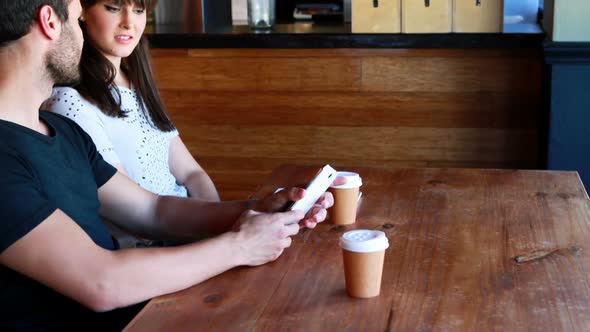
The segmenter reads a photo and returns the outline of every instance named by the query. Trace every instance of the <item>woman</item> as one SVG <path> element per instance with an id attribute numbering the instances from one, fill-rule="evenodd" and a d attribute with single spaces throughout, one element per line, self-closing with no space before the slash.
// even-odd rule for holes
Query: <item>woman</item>
<path id="1" fill-rule="evenodd" d="M 82 0 L 83 14 L 80 23 L 85 39 L 80 66 L 81 80 L 74 88 L 64 87 L 55 88 L 52 95 L 45 104 L 45 108 L 74 120 L 89 134 L 104 159 L 145 189 L 159 195 L 188 197 L 209 201 L 220 201 L 219 196 L 212 180 L 192 156 L 180 138 L 174 125 L 166 112 L 155 84 L 150 62 L 148 43 L 143 35 L 146 25 L 147 13 L 155 8 L 155 0 Z M 108 222 L 111 232 L 121 247 L 129 247 L 161 244 L 135 238 Z"/>
<path id="2" fill-rule="evenodd" d="M 103 158 L 144 188 L 159 195 L 188 196 L 207 201 L 219 201 L 219 196 L 211 179 L 192 156 L 180 138 L 176 129 L 165 110 L 152 74 L 148 46 L 143 33 L 146 26 L 147 13 L 155 7 L 155 0 L 82 0 L 83 15 L 80 21 L 85 39 L 81 63 L 81 82 L 73 88 L 61 87 L 55 88 L 51 98 L 46 102 L 45 108 L 70 118 L 78 123 L 92 138 Z"/>

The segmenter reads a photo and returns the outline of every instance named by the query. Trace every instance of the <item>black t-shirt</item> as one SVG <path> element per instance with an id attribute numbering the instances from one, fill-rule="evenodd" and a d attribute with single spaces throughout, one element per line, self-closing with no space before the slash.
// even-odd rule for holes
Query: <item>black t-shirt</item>
<path id="1" fill-rule="evenodd" d="M 104 161 L 96 149 L 90 137 L 74 122 L 64 117 L 48 112 L 41 112 L 39 116 L 50 129 L 50 135 L 46 136 L 14 123 L 0 120 L 0 253 L 5 250 L 32 230 L 59 208 L 80 226 L 98 246 L 108 250 L 114 250 L 116 245 L 100 218 L 98 212 L 100 206 L 97 190 L 115 174 L 116 169 Z M 111 324 L 110 317 L 121 315 L 118 311 L 102 314 L 95 313 L 76 302 L 41 284 L 0 264 L 0 331 L 24 330 L 62 331 L 67 330 L 109 330 L 122 327 Z M 127 322 L 132 317 L 126 317 Z"/>

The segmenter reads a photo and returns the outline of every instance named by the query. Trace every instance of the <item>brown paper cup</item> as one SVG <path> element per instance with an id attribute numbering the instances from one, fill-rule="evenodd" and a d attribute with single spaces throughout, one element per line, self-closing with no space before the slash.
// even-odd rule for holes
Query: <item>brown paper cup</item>
<path id="1" fill-rule="evenodd" d="M 329 211 L 329 219 L 331 223 L 338 225 L 347 225 L 355 223 L 358 203 L 359 187 L 363 184 L 359 174 L 350 172 L 338 172 L 338 176 L 342 176 L 347 178 L 347 184 L 340 186 L 333 186 L 328 190 L 334 195 L 334 205 Z"/>
<path id="2" fill-rule="evenodd" d="M 378 296 L 380 292 L 385 253 L 385 249 L 389 246 L 388 240 L 384 233 L 380 231 L 362 230 L 345 232 L 340 240 L 340 246 L 343 252 L 343 258 L 346 289 L 349 296 L 360 298 L 368 298 Z"/>
<path id="3" fill-rule="evenodd" d="M 360 253 L 343 250 L 344 267 L 346 288 L 349 295 L 353 297 L 364 298 L 368 298 L 378 296 L 380 292 L 385 250 L 369 253 Z"/>
<path id="4" fill-rule="evenodd" d="M 355 223 L 357 210 L 359 187 L 354 188 L 347 188 L 343 189 L 331 188 L 329 190 L 334 195 L 334 206 L 329 210 L 330 218 L 330 222 L 337 225 L 346 225 Z"/>

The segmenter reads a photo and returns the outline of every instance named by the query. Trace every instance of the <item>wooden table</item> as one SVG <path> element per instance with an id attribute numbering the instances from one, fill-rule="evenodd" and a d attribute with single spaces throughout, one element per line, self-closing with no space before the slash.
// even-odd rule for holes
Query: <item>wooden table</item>
<path id="1" fill-rule="evenodd" d="M 435 330 L 508 331 L 514 330 L 563 331 L 590 330 L 590 206 L 587 194 L 576 172 L 455 169 L 404 169 L 350 168 L 361 174 L 364 182 L 356 225 L 344 227 L 323 223 L 313 230 L 305 230 L 295 237 L 293 245 L 275 262 L 256 268 L 237 268 L 181 292 L 153 299 L 127 327 L 126 331 L 425 331 Z M 388 236 L 391 246 L 386 252 L 381 295 L 371 299 L 353 299 L 346 296 L 339 238 L 344 231 L 358 228 L 383 230 Z M 263 196 L 276 188 L 305 182 L 316 168 L 287 165 L 277 169 L 258 191 L 257 196 Z"/>

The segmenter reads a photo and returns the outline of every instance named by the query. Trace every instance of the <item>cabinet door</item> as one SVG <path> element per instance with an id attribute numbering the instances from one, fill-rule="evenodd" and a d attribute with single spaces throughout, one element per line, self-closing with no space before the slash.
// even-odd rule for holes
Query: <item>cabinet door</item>
<path id="1" fill-rule="evenodd" d="M 352 0 L 352 10 L 351 14 L 352 24 L 352 33 L 400 33 L 401 27 L 400 0 Z"/>
<path id="2" fill-rule="evenodd" d="M 454 0 L 453 29 L 454 32 L 469 32 L 492 33 L 503 32 L 503 24 L 504 0 Z"/>
<path id="3" fill-rule="evenodd" d="M 447 33 L 451 32 L 452 24 L 452 0 L 402 0 L 402 32 L 407 33 Z"/>

